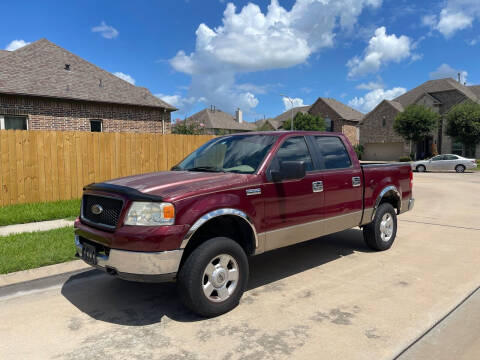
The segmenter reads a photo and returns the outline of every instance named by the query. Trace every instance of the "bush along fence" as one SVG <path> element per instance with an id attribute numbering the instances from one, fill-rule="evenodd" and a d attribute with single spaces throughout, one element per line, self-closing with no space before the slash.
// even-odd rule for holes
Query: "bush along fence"
<path id="1" fill-rule="evenodd" d="M 172 135 L 125 133 L 99 133 L 81 132 L 0 130 L 0 206 L 12 204 L 63 200 L 81 198 L 83 185 L 129 175 L 165 170 L 169 169 L 202 144 L 214 137 L 210 135 Z"/>

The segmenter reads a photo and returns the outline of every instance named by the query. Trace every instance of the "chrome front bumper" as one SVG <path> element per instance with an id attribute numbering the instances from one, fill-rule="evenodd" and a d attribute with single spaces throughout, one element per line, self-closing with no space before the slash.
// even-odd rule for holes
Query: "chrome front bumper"
<path id="1" fill-rule="evenodd" d="M 183 249 L 159 252 L 141 252 L 111 249 L 110 248 L 109 255 L 97 254 L 95 265 L 89 264 L 112 275 L 129 280 L 148 282 L 154 282 L 169 281 L 175 279 L 181 260 L 183 253 Z M 75 244 L 78 256 L 81 257 L 83 246 L 78 235 L 75 235 Z"/>

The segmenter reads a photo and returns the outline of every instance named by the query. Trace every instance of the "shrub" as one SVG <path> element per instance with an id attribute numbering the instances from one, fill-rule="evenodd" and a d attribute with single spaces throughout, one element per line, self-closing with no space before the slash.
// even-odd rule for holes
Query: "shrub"
<path id="1" fill-rule="evenodd" d="M 356 144 L 358 145 L 354 145 L 354 149 L 359 160 L 360 159 L 361 159 L 363 155 L 364 151 L 364 146 L 360 144 Z"/>
<path id="2" fill-rule="evenodd" d="M 404 156 L 400 158 L 399 161 L 400 162 L 408 162 L 412 161 L 412 160 L 410 156 Z"/>

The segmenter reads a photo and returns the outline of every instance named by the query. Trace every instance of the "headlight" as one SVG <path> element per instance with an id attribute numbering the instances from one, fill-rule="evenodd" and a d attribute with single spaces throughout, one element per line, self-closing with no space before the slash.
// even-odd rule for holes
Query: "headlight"
<path id="1" fill-rule="evenodd" d="M 173 225 L 175 221 L 175 210 L 173 204 L 169 203 L 141 202 L 133 202 L 130 207 L 124 225 L 150 226 L 169 225 Z"/>

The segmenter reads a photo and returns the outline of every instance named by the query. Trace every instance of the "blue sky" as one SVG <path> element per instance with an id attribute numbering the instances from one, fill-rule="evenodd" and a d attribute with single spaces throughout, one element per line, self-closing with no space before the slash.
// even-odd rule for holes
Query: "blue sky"
<path id="1" fill-rule="evenodd" d="M 122 1 L 84 1 L 80 2 L 48 1 L 19 1 L 2 3 L 3 14 L 21 14 L 21 18 L 14 16 L 4 16 L 0 25 L 0 49 L 11 49 L 44 37 L 91 62 L 140 86 L 146 87 L 180 109 L 172 118 L 182 118 L 212 104 L 232 114 L 237 106 L 243 109 L 247 120 L 276 116 L 290 106 L 279 94 L 285 94 L 295 99 L 295 105 L 312 104 L 318 96 L 333 97 L 366 113 L 384 98 L 393 98 L 429 79 L 462 74 L 462 80 L 470 84 L 480 84 L 480 0 L 415 1 L 411 0 L 255 0 L 249 1 L 194 0 Z"/>

